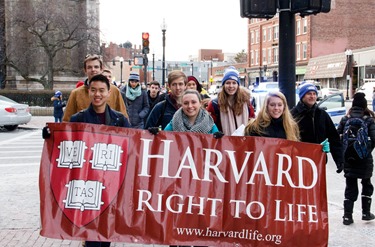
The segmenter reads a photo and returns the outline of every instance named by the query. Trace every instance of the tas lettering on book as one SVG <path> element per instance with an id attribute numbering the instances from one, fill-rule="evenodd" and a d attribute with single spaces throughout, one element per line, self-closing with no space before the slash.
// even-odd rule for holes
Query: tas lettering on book
<path id="1" fill-rule="evenodd" d="M 366 122 L 367 116 L 363 118 L 355 118 L 349 117 L 345 124 L 343 131 L 343 149 L 345 154 L 357 155 L 359 159 L 363 159 L 367 158 L 371 150 L 370 145 L 371 145 L 368 140 L 368 126 Z"/>

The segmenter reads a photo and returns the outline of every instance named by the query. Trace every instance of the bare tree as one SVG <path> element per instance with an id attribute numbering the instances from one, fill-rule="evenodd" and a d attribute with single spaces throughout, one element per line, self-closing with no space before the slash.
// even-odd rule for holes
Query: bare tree
<path id="1" fill-rule="evenodd" d="M 12 27 L 7 32 L 7 52 L 5 61 L 5 65 L 11 68 L 28 81 L 33 81 L 40 82 L 47 89 L 53 89 L 54 78 L 57 74 L 74 76 L 81 75 L 80 65 L 83 58 L 91 50 L 87 47 L 94 47 L 95 54 L 99 49 L 99 31 L 96 25 L 91 25 L 91 23 L 98 23 L 98 18 L 94 12 L 91 16 L 85 6 L 85 1 L 68 1 L 51 0 L 47 1 L 18 1 L 18 9 L 12 8 L 8 12 L 10 13 L 6 21 Z"/>

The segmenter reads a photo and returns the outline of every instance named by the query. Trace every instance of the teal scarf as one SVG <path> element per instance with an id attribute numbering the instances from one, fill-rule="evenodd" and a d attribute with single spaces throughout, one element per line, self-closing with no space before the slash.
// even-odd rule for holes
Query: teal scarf
<path id="1" fill-rule="evenodd" d="M 126 94 L 126 98 L 132 101 L 136 99 L 135 98 L 139 97 L 141 94 L 141 86 L 139 85 L 135 88 L 134 89 L 129 86 L 127 87 Z"/>

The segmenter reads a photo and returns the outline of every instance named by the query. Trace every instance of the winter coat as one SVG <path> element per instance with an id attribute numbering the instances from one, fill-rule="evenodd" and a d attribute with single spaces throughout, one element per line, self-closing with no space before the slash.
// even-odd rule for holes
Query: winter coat
<path id="1" fill-rule="evenodd" d="M 126 86 L 122 91 L 122 96 L 125 103 L 128 114 L 129 120 L 131 124 L 132 128 L 144 129 L 144 125 L 145 119 L 147 116 L 149 112 L 149 107 L 148 98 L 146 90 L 141 90 L 141 95 L 137 97 L 133 100 L 126 98 Z"/>
<path id="2" fill-rule="evenodd" d="M 85 85 L 77 88 L 71 91 L 65 110 L 63 118 L 63 121 L 69 121 L 71 116 L 76 113 L 80 111 L 88 108 L 91 102 L 89 98 L 87 79 Z M 122 113 L 126 117 L 128 117 L 125 105 L 119 89 L 111 83 L 110 87 L 111 93 L 107 102 L 109 106 L 113 109 Z"/>
<path id="3" fill-rule="evenodd" d="M 287 139 L 286 137 L 286 133 L 283 124 L 283 120 L 281 116 L 280 118 L 276 119 L 271 119 L 270 125 L 263 129 L 263 133 L 259 134 L 261 133 L 252 132 L 251 131 L 250 136 L 256 136 L 269 137 L 276 138 Z"/>
<path id="4" fill-rule="evenodd" d="M 297 105 L 291 110 L 291 113 L 298 124 L 300 131 L 301 142 L 305 142 L 319 144 L 323 142 L 327 137 L 330 144 L 330 150 L 333 158 L 335 162 L 338 167 L 345 162 L 344 160 L 342 148 L 342 144 L 338 133 L 334 124 L 332 120 L 328 114 L 325 110 L 321 109 L 315 104 L 313 107 L 309 108 L 300 100 Z"/>
<path id="5" fill-rule="evenodd" d="M 371 140 L 371 151 L 369 155 L 366 159 L 356 159 L 348 153 L 345 156 L 344 171 L 345 177 L 359 178 L 363 179 L 364 178 L 368 178 L 372 177 L 373 169 L 374 165 L 373 164 L 373 158 L 371 153 L 375 145 L 375 122 L 373 118 L 369 117 L 364 120 L 367 122 L 368 130 L 368 135 Z M 351 107 L 350 117 L 355 117 L 364 118 L 364 109 L 359 107 Z M 344 128 L 345 124 L 349 117 L 345 115 L 341 120 L 337 129 L 337 132 L 341 135 L 343 135 Z"/>
<path id="6" fill-rule="evenodd" d="M 111 109 L 108 104 L 107 104 L 105 112 L 105 125 L 111 126 L 126 127 L 130 128 L 130 124 L 127 118 L 121 113 Z M 87 109 L 86 109 L 79 112 L 75 114 L 70 118 L 70 122 L 80 122 L 96 124 L 101 124 L 97 114 L 94 110 L 91 104 L 90 105 Z"/>
<path id="7" fill-rule="evenodd" d="M 164 101 L 162 101 L 155 105 L 155 106 L 149 115 L 147 119 L 145 128 L 147 129 L 150 127 L 159 127 L 160 124 L 162 129 L 164 129 L 169 123 L 172 119 L 174 114 L 178 109 L 173 104 L 169 95 L 166 95 Z M 159 120 L 160 117 L 160 122 Z"/>
<path id="8" fill-rule="evenodd" d="M 66 103 L 58 98 L 54 97 L 53 98 L 53 103 L 54 111 L 53 116 L 56 118 L 62 118 L 64 113 L 63 110 L 63 109 L 66 105 Z"/>

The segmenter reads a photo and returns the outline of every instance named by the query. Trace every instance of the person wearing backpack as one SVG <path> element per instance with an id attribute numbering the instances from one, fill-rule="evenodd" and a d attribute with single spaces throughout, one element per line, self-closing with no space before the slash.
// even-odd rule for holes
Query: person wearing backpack
<path id="1" fill-rule="evenodd" d="M 370 212 L 371 206 L 371 198 L 375 187 L 371 184 L 371 179 L 373 171 L 373 158 L 371 153 L 375 145 L 375 123 L 374 119 L 375 115 L 367 106 L 367 101 L 364 93 L 356 93 L 353 98 L 352 107 L 348 110 L 348 114 L 342 118 L 337 129 L 337 130 L 341 137 L 343 143 L 344 161 L 344 175 L 346 179 L 346 184 L 345 191 L 343 225 L 349 225 L 354 223 L 353 216 L 352 218 L 354 203 L 357 199 L 359 194 L 358 185 L 358 179 L 361 179 L 362 189 L 361 195 L 362 209 L 362 220 L 368 221 L 375 219 L 375 215 Z M 366 142 L 361 141 L 369 138 L 368 136 L 371 139 Z"/>

